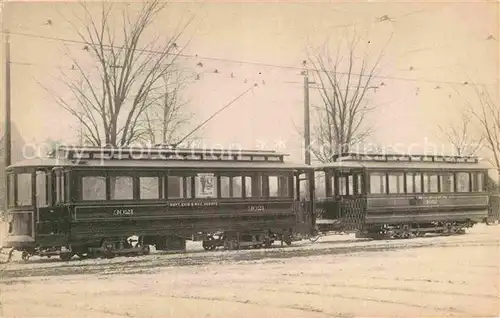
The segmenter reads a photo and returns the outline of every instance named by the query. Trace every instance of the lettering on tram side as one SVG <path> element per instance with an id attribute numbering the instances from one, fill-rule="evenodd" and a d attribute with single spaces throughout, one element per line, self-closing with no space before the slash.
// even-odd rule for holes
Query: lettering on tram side
<path id="1" fill-rule="evenodd" d="M 192 202 L 170 202 L 168 203 L 168 207 L 175 208 L 197 207 L 212 207 L 219 206 L 219 202 L 215 201 L 196 201 Z"/>
<path id="2" fill-rule="evenodd" d="M 436 196 L 429 195 L 431 196 L 417 196 L 410 200 L 410 204 L 413 205 L 438 205 L 441 200 L 445 200 L 449 199 L 449 196 L 439 195 L 434 195 Z"/>
<path id="3" fill-rule="evenodd" d="M 134 215 L 134 209 L 130 208 L 128 209 L 114 209 L 113 211 L 113 215 L 116 216 L 129 216 Z"/>

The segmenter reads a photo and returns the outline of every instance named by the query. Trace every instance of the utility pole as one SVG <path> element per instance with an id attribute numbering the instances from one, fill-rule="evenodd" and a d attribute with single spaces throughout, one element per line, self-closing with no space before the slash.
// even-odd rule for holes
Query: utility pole
<path id="1" fill-rule="evenodd" d="M 11 86 L 10 61 L 10 52 L 9 33 L 5 32 L 5 97 L 5 116 L 4 139 L 4 172 L 7 167 L 11 165 L 11 94 L 10 90 Z M 8 196 L 9 198 L 8 190 L 9 182 L 6 174 L 4 174 L 5 179 L 4 181 L 4 207 L 1 207 L 7 212 L 8 204 Z M 1 218 L 5 217 L 4 213 Z"/>
<path id="2" fill-rule="evenodd" d="M 4 151 L 4 164 L 5 168 L 11 165 L 11 91 L 10 52 L 9 34 L 7 31 L 5 34 L 5 112 Z"/>
<path id="3" fill-rule="evenodd" d="M 315 84 L 315 82 L 309 82 L 308 71 L 306 67 L 303 72 L 304 76 L 304 134 L 305 156 L 305 165 L 311 165 L 311 151 L 310 146 L 311 142 L 310 129 L 310 118 L 309 95 L 309 84 Z M 314 200 L 315 196 L 315 184 L 314 179 L 315 175 L 314 172 L 309 172 L 306 174 L 305 185 L 306 183 L 308 205 L 305 212 L 310 214 L 311 226 L 311 235 L 314 231 L 316 220 Z"/>
<path id="4" fill-rule="evenodd" d="M 309 84 L 315 84 L 315 82 L 309 82 L 308 71 L 306 67 L 303 72 L 304 76 L 304 135 L 305 157 L 305 164 L 310 165 L 311 163 L 311 153 L 310 146 L 311 142 L 310 127 L 310 115 L 309 88 Z"/>
<path id="5" fill-rule="evenodd" d="M 310 135 L 310 120 L 309 97 L 309 82 L 308 73 L 306 69 L 304 72 L 304 135 L 305 157 L 305 164 L 309 165 L 311 164 L 310 141 L 311 140 Z"/>

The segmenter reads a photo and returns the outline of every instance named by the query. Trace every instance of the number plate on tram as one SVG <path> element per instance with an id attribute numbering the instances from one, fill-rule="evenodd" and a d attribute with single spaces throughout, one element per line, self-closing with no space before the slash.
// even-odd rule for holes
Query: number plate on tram
<path id="1" fill-rule="evenodd" d="M 113 215 L 116 216 L 129 216 L 134 215 L 134 210 L 132 209 L 114 209 L 113 211 Z"/>

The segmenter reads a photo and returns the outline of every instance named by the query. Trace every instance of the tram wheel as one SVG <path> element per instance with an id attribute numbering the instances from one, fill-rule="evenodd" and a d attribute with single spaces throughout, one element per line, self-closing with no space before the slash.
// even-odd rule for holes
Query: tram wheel
<path id="1" fill-rule="evenodd" d="M 76 254 L 80 259 L 84 260 L 82 259 L 85 259 L 89 258 L 89 255 L 85 253 L 78 253 Z"/>
<path id="2" fill-rule="evenodd" d="M 143 255 L 149 255 L 150 253 L 150 246 L 148 245 L 144 245 L 142 249 L 143 253 Z"/>
<path id="3" fill-rule="evenodd" d="M 214 245 L 210 243 L 210 240 L 204 240 L 202 243 L 202 245 L 205 251 L 213 250 Z"/>
<path id="4" fill-rule="evenodd" d="M 59 255 L 61 260 L 65 261 L 69 261 L 74 255 L 74 253 L 70 252 L 64 252 L 66 253 L 62 253 Z"/>
<path id="5" fill-rule="evenodd" d="M 402 227 L 402 231 L 400 235 L 402 239 L 409 239 L 411 236 L 410 227 L 409 225 L 405 225 Z"/>
<path id="6" fill-rule="evenodd" d="M 446 223 L 444 226 L 443 234 L 444 233 L 446 235 L 451 235 L 453 232 L 453 227 L 451 223 Z"/>
<path id="7" fill-rule="evenodd" d="M 27 262 L 29 259 L 31 255 L 27 251 L 23 251 L 22 254 L 22 256 L 21 256 L 23 260 Z"/>

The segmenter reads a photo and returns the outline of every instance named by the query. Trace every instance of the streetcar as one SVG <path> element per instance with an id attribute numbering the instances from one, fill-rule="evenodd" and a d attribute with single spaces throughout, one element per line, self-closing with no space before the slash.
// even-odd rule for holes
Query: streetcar
<path id="1" fill-rule="evenodd" d="M 489 197 L 484 187 L 489 168 L 474 157 L 421 155 L 373 154 L 345 153 L 334 157 L 332 163 L 324 164 L 315 168 L 316 182 L 316 225 L 321 232 L 332 232 L 346 231 L 355 232 L 357 236 L 375 239 L 390 238 L 407 238 L 433 233 L 449 235 L 463 233 L 467 229 L 488 217 Z"/>
<path id="2" fill-rule="evenodd" d="M 130 147 L 126 148 L 58 146 L 49 157 L 23 161 L 7 167 L 7 193 L 8 209 L 6 215 L 9 227 L 4 247 L 21 251 L 23 259 L 27 260 L 32 256 L 58 256 L 65 261 L 76 255 L 81 258 L 148 254 L 152 245 L 158 250 L 185 250 L 187 240 L 202 240 L 205 250 L 212 250 L 220 246 L 229 249 L 268 247 L 277 240 L 289 245 L 301 232 L 305 238 L 313 229 L 313 192 L 309 191 L 309 199 L 304 197 L 304 182 L 312 172 L 309 166 L 284 162 L 285 154 L 272 151 L 242 150 L 182 149 L 160 145 L 147 148 Z M 137 241 L 132 243 L 129 237 L 136 237 Z"/>

